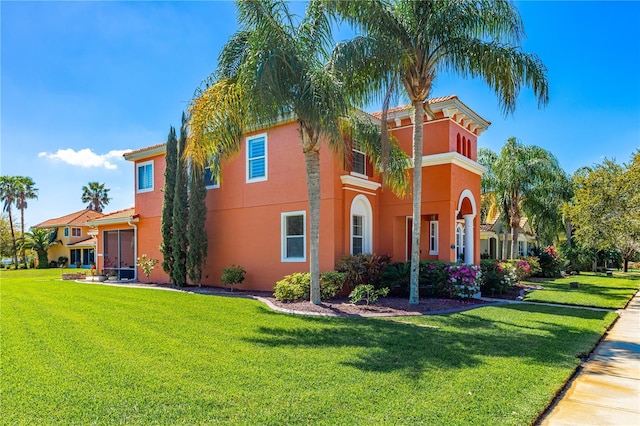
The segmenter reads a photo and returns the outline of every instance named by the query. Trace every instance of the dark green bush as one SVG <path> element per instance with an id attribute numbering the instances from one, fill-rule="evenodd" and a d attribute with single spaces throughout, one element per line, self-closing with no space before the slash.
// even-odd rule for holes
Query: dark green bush
<path id="1" fill-rule="evenodd" d="M 410 287 L 410 278 L 411 266 L 410 262 L 395 262 L 395 263 L 388 265 L 380 276 L 380 288 L 387 288 L 391 291 L 395 290 L 399 296 L 408 296 Z"/>
<path id="2" fill-rule="evenodd" d="M 230 286 L 233 292 L 233 285 L 240 284 L 244 281 L 246 272 L 245 269 L 240 266 L 234 264 L 229 267 L 222 270 L 221 283 L 226 286 Z"/>

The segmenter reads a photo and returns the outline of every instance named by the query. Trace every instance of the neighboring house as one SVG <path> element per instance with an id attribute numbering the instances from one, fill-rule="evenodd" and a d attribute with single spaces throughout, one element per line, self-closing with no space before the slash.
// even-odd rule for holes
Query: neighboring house
<path id="1" fill-rule="evenodd" d="M 503 256 L 503 249 L 505 242 L 507 246 L 506 249 L 507 257 L 510 257 L 511 251 L 511 229 L 502 225 L 496 216 L 492 218 L 488 218 L 487 223 L 481 224 L 480 240 L 481 254 L 482 258 L 491 259 L 501 259 Z M 518 247 L 517 251 L 519 256 L 528 256 L 537 245 L 537 241 L 536 236 L 530 225 L 528 218 L 524 217 L 520 221 L 518 240 Z"/>
<path id="2" fill-rule="evenodd" d="M 208 255 L 203 274 L 203 284 L 218 286 L 223 268 L 237 263 L 248 271 L 242 289 L 272 290 L 275 283 L 287 274 L 309 270 L 309 212 L 304 156 L 301 149 L 297 121 L 290 120 L 246 135 L 240 152 L 231 160 L 222 165 L 221 177 L 207 173 L 207 217 Z M 465 105 L 455 95 L 427 101 L 437 117 L 424 123 L 424 150 L 420 166 L 423 176 L 421 258 L 455 262 L 462 254 L 464 263 L 480 263 L 480 178 L 485 169 L 477 163 L 477 138 L 490 124 Z M 350 162 L 338 157 L 325 145 L 320 159 L 321 183 L 320 271 L 332 270 L 345 254 L 374 253 L 393 255 L 393 261 L 406 261 L 411 255 L 412 197 L 399 198 L 381 185 L 381 179 L 355 141 Z M 98 230 L 98 269 L 105 269 L 105 261 L 113 262 L 117 252 L 116 268 L 130 268 L 122 264 L 125 255 L 127 264 L 143 254 L 161 260 L 161 225 L 165 164 L 165 143 L 123 154 L 126 159 L 134 163 L 135 207 L 110 221 L 109 216 L 90 221 Z M 412 153 L 411 107 L 391 109 L 388 117 L 390 129 L 405 152 Z M 158 265 L 149 277 L 152 282 L 168 282 L 167 276 Z M 145 278 L 138 267 L 134 272 L 136 279 Z M 374 114 L 372 120 L 379 120 L 379 115 Z"/>
<path id="3" fill-rule="evenodd" d="M 91 264 L 95 262 L 95 250 L 97 242 L 96 237 L 90 234 L 90 229 L 86 222 L 103 216 L 103 213 L 86 209 L 57 218 L 48 220 L 32 227 L 55 230 L 56 234 L 55 239 L 60 241 L 61 244 L 53 245 L 49 250 L 48 254 L 49 262 L 58 261 L 59 257 L 64 257 L 68 258 L 68 266 L 77 267 L 89 268 Z"/>

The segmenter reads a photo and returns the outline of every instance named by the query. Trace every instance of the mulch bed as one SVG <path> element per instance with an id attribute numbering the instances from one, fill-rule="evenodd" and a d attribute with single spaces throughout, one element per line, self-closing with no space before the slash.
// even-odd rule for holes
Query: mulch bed
<path id="1" fill-rule="evenodd" d="M 222 296 L 251 298 L 260 300 L 274 308 L 290 313 L 314 315 L 367 317 L 372 316 L 398 316 L 440 314 L 461 311 L 493 303 L 478 299 L 460 300 L 421 297 L 417 305 L 410 304 L 408 297 L 387 297 L 381 298 L 374 304 L 367 305 L 362 302 L 353 305 L 346 296 L 337 298 L 315 305 L 307 301 L 295 302 L 284 302 L 276 300 L 271 292 L 246 291 L 236 290 L 232 292 L 227 289 L 208 287 L 199 287 L 187 286 L 180 290 L 203 294 L 209 294 Z M 491 296 L 496 299 L 511 300 L 516 300 L 522 291 L 528 291 L 542 287 L 518 284 L 507 293 Z M 176 289 L 170 284 L 146 284 L 135 283 L 141 286 L 159 287 Z"/>
<path id="2" fill-rule="evenodd" d="M 301 302 L 292 302 L 288 303 L 279 301 L 272 297 L 266 297 L 265 299 L 278 308 L 297 313 L 303 313 L 319 315 L 350 316 L 395 316 L 418 315 L 459 311 L 482 305 L 488 303 L 481 300 L 473 300 L 465 301 L 461 300 L 443 299 L 421 298 L 418 305 L 410 304 L 408 298 L 388 297 L 381 298 L 374 304 L 367 305 L 362 302 L 355 304 L 350 303 L 348 298 L 338 298 L 325 302 L 320 305 L 315 305 L 307 301 Z"/>

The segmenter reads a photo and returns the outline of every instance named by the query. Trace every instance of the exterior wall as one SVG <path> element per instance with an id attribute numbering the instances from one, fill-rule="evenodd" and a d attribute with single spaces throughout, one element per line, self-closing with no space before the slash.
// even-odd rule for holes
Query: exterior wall
<path id="1" fill-rule="evenodd" d="M 289 274 L 309 270 L 309 228 L 310 222 L 305 165 L 296 122 L 290 122 L 247 135 L 238 154 L 222 165 L 220 187 L 207 190 L 206 203 L 207 207 L 206 230 L 209 242 L 207 261 L 203 271 L 203 285 L 220 286 L 222 269 L 234 264 L 240 265 L 248 271 L 245 280 L 238 288 L 271 291 L 276 281 Z M 365 197 L 371 207 L 372 221 L 371 247 L 373 252 L 391 254 L 394 261 L 405 261 L 407 257 L 407 217 L 412 216 L 412 200 L 410 192 L 404 199 L 397 198 L 389 189 L 379 187 L 380 177 L 372 173 L 368 178 L 361 176 L 355 177 L 348 171 L 342 158 L 337 158 L 328 146 L 323 146 L 320 157 L 321 181 L 320 271 L 333 270 L 336 262 L 351 251 L 351 206 L 357 196 Z M 477 204 L 480 200 L 480 176 L 456 164 L 446 163 L 422 167 L 423 181 L 421 258 L 455 261 L 455 223 L 463 217 L 456 216 L 463 191 L 470 191 Z M 144 254 L 162 261 L 160 231 L 164 181 L 165 157 L 163 153 L 152 157 L 136 160 L 136 164 L 154 160 L 154 191 L 135 194 L 135 213 L 140 217 L 137 226 L 137 256 Z M 477 153 L 476 136 L 451 120 L 441 117 L 425 125 L 424 156 L 456 152 L 458 135 L 462 135 L 470 142 L 465 156 L 475 160 Z M 305 212 L 306 260 L 297 262 L 282 261 L 282 213 Z M 267 137 L 267 180 L 247 183 L 247 137 L 263 134 Z M 412 128 L 409 120 L 405 118 L 393 132 L 406 152 L 411 152 Z M 438 255 L 429 255 L 429 217 L 437 214 L 439 227 Z M 474 220 L 474 263 L 480 260 L 480 228 L 478 203 Z M 168 278 L 159 264 L 148 279 L 152 282 L 168 282 Z M 140 282 L 147 279 L 138 267 L 137 275 Z M 109 228 L 100 226 L 100 233 Z"/>

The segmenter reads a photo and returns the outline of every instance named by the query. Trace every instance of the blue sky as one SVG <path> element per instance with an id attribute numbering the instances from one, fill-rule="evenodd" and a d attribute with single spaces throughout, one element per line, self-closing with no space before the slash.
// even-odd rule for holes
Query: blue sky
<path id="1" fill-rule="evenodd" d="M 220 1 L 198 2 L 0 2 L 0 7 L 1 33 L 0 174 L 32 176 L 39 191 L 39 199 L 30 201 L 25 220 L 28 226 L 84 208 L 81 187 L 94 180 L 105 184 L 113 198 L 106 212 L 133 206 L 133 164 L 122 160 L 122 152 L 164 142 L 170 125 L 179 126 L 181 113 L 186 108 L 196 88 L 214 69 L 220 48 L 237 28 L 233 2 Z M 517 136 L 523 143 L 539 145 L 555 154 L 568 174 L 609 157 L 625 163 L 640 146 L 640 2 L 524 2 L 517 2 L 528 35 L 522 46 L 526 52 L 536 53 L 547 66 L 550 85 L 550 103 L 542 110 L 528 89 L 522 91 L 515 114 L 504 118 L 499 109 L 495 96 L 482 82 L 441 74 L 432 93 L 434 97 L 456 93 L 462 101 L 493 124 L 479 139 L 479 146 L 498 151 L 509 136 Z M 303 10 L 301 2 L 293 8 Z"/>

